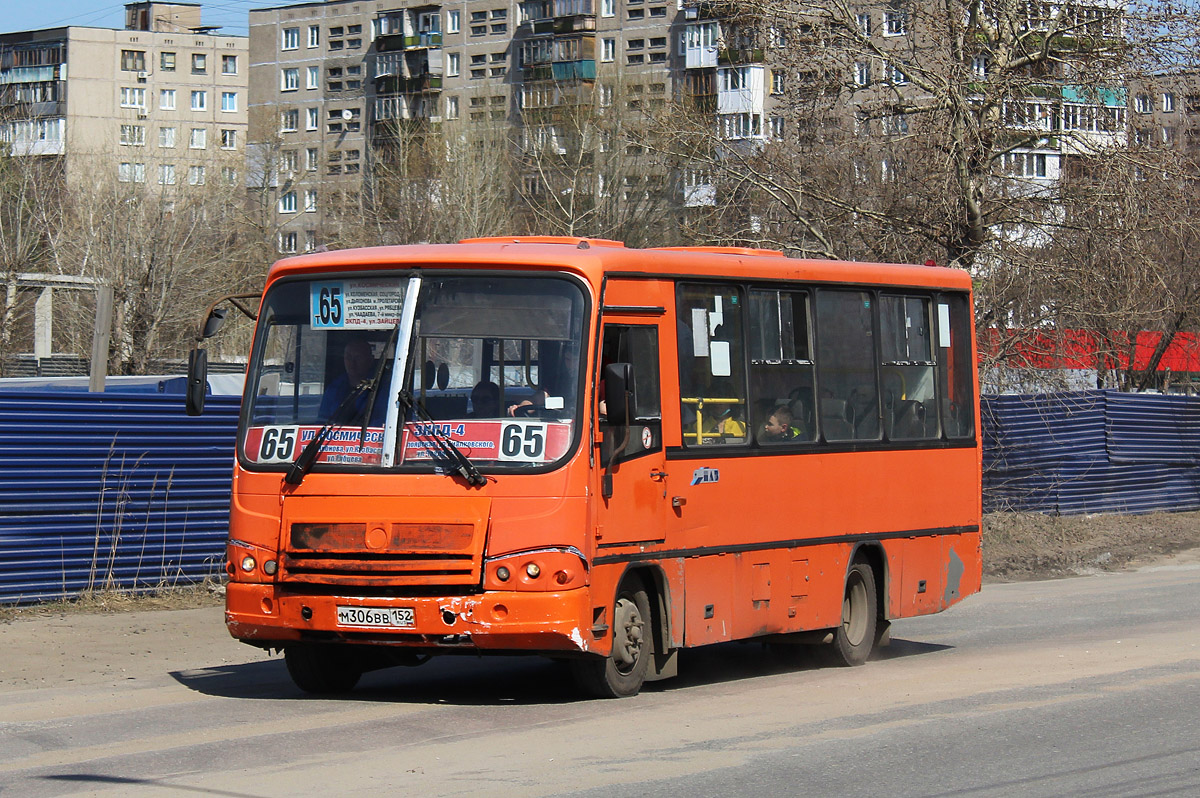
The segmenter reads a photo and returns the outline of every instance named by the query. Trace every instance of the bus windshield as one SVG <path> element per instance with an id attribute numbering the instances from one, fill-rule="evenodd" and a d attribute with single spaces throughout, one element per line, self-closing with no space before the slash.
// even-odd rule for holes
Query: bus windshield
<path id="1" fill-rule="evenodd" d="M 411 282 L 409 273 L 280 281 L 265 296 L 248 381 L 248 407 L 239 439 L 243 461 L 269 469 L 290 463 L 328 424 L 315 463 L 317 470 L 374 470 L 389 462 L 408 470 L 449 470 L 447 443 L 480 468 L 528 468 L 549 466 L 569 454 L 578 428 L 581 341 L 585 326 L 585 300 L 579 284 L 566 278 L 545 276 L 425 275 Z M 401 329 L 406 293 L 419 284 L 411 331 Z M 387 435 L 388 404 L 398 404 L 394 435 Z M 384 441 L 395 440 L 396 450 L 384 458 Z M 407 340 L 410 346 L 397 358 L 396 348 Z M 398 380 L 393 373 L 399 364 L 405 375 Z"/>

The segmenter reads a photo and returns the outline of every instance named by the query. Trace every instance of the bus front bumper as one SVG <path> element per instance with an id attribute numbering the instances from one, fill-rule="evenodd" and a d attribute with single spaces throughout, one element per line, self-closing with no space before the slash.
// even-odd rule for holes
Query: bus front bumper
<path id="1" fill-rule="evenodd" d="M 281 591 L 274 585 L 230 582 L 226 589 L 226 622 L 232 637 L 252 645 L 270 649 L 292 642 L 337 642 L 414 647 L 424 649 L 475 649 L 481 651 L 607 653 L 608 636 L 596 637 L 591 628 L 592 613 L 587 588 L 558 592 L 488 592 L 477 596 L 384 598 L 355 597 L 351 592 L 340 596 L 297 595 Z M 388 611 L 392 621 L 399 619 L 404 625 L 369 626 L 361 625 L 372 621 L 361 613 L 347 612 L 347 608 Z M 346 614 L 359 616 L 347 623 Z"/>

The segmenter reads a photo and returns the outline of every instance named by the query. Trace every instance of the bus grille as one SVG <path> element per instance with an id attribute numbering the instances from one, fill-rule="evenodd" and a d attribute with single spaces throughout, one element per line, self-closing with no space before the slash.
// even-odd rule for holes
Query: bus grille
<path id="1" fill-rule="evenodd" d="M 481 582 L 482 548 L 470 524 L 427 524 L 393 523 L 387 529 L 360 523 L 292 523 L 289 544 L 281 559 L 280 581 L 291 583 L 382 587 L 393 586 L 456 586 L 477 585 Z"/>

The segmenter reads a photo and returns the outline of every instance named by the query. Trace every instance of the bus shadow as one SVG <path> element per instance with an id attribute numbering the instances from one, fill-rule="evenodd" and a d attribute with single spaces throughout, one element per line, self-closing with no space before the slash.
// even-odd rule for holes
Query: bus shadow
<path id="1" fill-rule="evenodd" d="M 281 659 L 170 672 L 171 676 L 185 688 L 215 697 L 272 700 L 289 699 L 489 706 L 565 704 L 586 700 L 574 683 L 569 663 L 530 656 L 482 657 L 449 655 L 436 658 L 416 668 L 390 668 L 365 674 L 356 689 L 343 695 L 311 696 L 294 686 Z M 651 694 L 832 667 L 825 652 L 818 646 L 767 646 L 751 641 L 719 644 L 680 652 L 679 676 L 668 680 L 647 683 L 642 690 Z M 894 638 L 890 646 L 876 651 L 871 660 L 883 661 L 939 652 L 952 647 Z"/>

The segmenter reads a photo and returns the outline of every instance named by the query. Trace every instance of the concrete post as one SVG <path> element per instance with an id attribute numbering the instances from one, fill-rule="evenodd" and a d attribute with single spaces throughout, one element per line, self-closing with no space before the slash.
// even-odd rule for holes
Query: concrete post
<path id="1" fill-rule="evenodd" d="M 107 360 L 109 355 L 112 317 L 114 296 L 112 286 L 98 286 L 96 292 L 96 306 L 95 321 L 89 378 L 89 392 L 104 392 L 107 373 Z"/>

